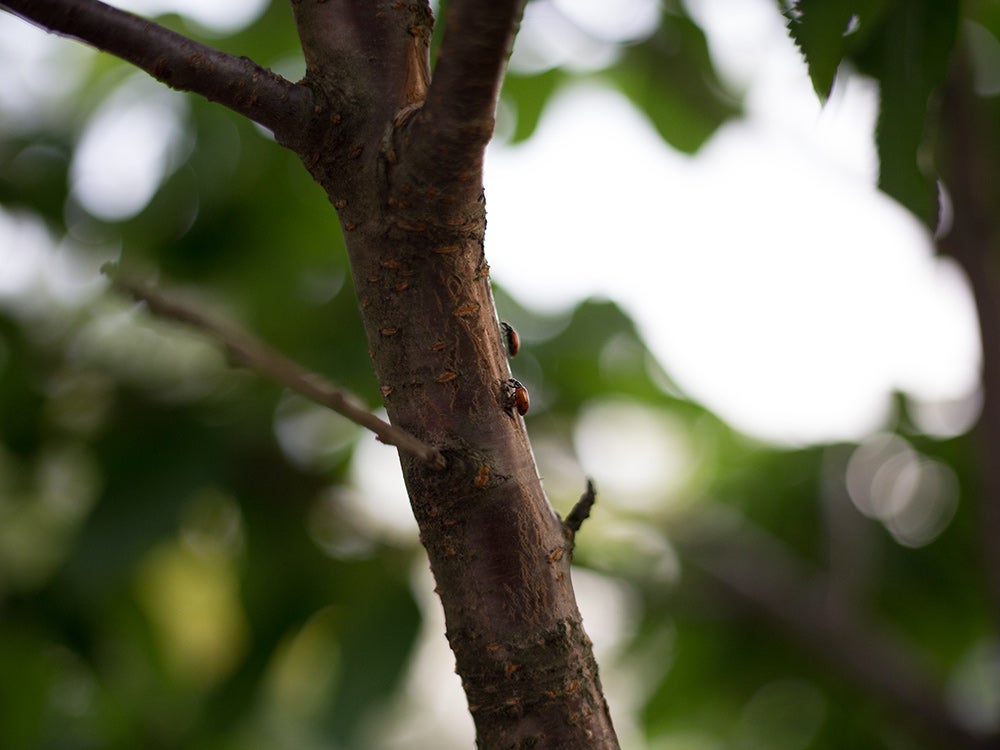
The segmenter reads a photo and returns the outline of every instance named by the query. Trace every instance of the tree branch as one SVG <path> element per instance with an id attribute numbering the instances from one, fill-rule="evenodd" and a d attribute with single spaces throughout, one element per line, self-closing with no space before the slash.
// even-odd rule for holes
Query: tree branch
<path id="1" fill-rule="evenodd" d="M 150 21 L 95 0 L 0 0 L 0 6 L 49 32 L 73 38 L 132 63 L 172 88 L 195 93 L 222 104 L 273 131 L 279 142 L 293 148 L 301 136 L 305 122 L 312 109 L 312 94 L 307 87 L 297 85 L 243 57 L 239 57 L 217 50 Z"/>
<path id="2" fill-rule="evenodd" d="M 444 35 L 423 109 L 415 117 L 411 131 L 415 154 L 421 163 L 414 166 L 417 171 L 432 162 L 440 179 L 455 179 L 459 173 L 469 174 L 470 167 L 481 168 L 484 151 L 494 131 L 495 110 L 504 72 L 523 9 L 524 0 L 500 0 L 484 3 L 473 0 L 452 0 L 448 7 Z M 442 165 L 448 170 L 442 174 Z"/>
<path id="3" fill-rule="evenodd" d="M 959 723 L 942 700 L 940 687 L 928 669 L 922 668 L 920 658 L 889 632 L 875 627 L 844 600 L 835 596 L 831 587 L 816 574 L 810 574 L 805 564 L 775 540 L 745 530 L 735 534 L 704 533 L 696 522 L 687 528 L 680 528 L 677 538 L 685 559 L 717 582 L 738 601 L 749 605 L 781 628 L 804 647 L 814 652 L 912 724 L 932 734 L 946 747 L 973 750 L 995 750 L 1000 744 L 997 737 L 974 734 Z"/>
<path id="4" fill-rule="evenodd" d="M 995 542 L 1000 536 L 1000 463 L 995 460 L 995 452 L 1000 443 L 1000 271 L 996 262 L 1000 241 L 995 215 L 997 200 L 996 180 L 1000 170 L 1000 157 L 992 136 L 982 131 L 986 109 L 979 103 L 971 85 L 972 73 L 963 55 L 958 53 L 950 78 L 944 88 L 941 110 L 942 128 L 941 158 L 945 183 L 952 199 L 953 215 L 950 231 L 937 241 L 940 252 L 951 257 L 963 268 L 971 286 L 978 316 L 983 360 L 982 371 L 983 407 L 977 430 L 980 510 L 982 523 L 981 542 L 994 617 L 1000 622 L 1000 546 Z"/>
<path id="5" fill-rule="evenodd" d="M 596 490 L 592 479 L 588 478 L 585 491 L 578 501 L 573 507 L 563 523 L 564 527 L 571 535 L 575 535 L 579 530 L 583 523 L 589 516 L 592 508 L 596 501 Z"/>
<path id="6" fill-rule="evenodd" d="M 380 441 L 408 453 L 438 469 L 444 468 L 446 462 L 439 451 L 408 433 L 379 418 L 354 402 L 347 394 L 328 381 L 284 356 L 256 337 L 214 319 L 204 312 L 167 296 L 147 285 L 127 277 L 110 263 L 102 269 L 115 285 L 146 305 L 155 314 L 187 324 L 216 340 L 223 345 L 232 358 L 258 374 L 280 383 L 309 399 L 336 412 L 353 422 L 374 432 Z"/>
<path id="7" fill-rule="evenodd" d="M 305 83 L 331 101 L 344 100 L 363 105 L 365 117 L 372 116 L 381 137 L 388 119 L 401 108 L 423 100 L 428 76 L 428 49 L 433 18 L 427 1 L 404 3 L 373 3 L 368 0 L 293 0 L 292 7 L 306 65 Z"/>

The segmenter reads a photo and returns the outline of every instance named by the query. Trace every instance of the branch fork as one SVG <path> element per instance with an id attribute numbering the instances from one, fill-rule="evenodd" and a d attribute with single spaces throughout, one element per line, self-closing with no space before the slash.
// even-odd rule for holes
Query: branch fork
<path id="1" fill-rule="evenodd" d="M 415 457 L 436 469 L 445 469 L 445 460 L 438 449 L 425 443 L 407 432 L 383 420 L 365 409 L 349 394 L 318 374 L 293 361 L 253 335 L 214 318 L 204 311 L 169 296 L 149 285 L 129 277 L 113 264 L 106 264 L 101 270 L 116 287 L 141 302 L 154 314 L 186 324 L 215 340 L 223 346 L 232 359 L 259 375 L 285 386 L 310 400 L 335 412 L 355 423 L 372 431 L 381 442 L 395 447 Z"/>

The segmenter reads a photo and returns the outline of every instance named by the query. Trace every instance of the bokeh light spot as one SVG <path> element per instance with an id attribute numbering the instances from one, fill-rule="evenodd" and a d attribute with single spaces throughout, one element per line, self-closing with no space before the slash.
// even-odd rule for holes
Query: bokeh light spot
<path id="1" fill-rule="evenodd" d="M 170 542 L 151 551 L 140 567 L 135 583 L 138 599 L 157 633 L 165 661 L 180 682 L 201 686 L 214 684 L 230 672 L 242 654 L 249 636 L 248 626 L 238 595 L 238 582 L 233 561 L 229 558 L 213 554 L 202 554 L 180 543 Z"/>
<path id="2" fill-rule="evenodd" d="M 846 484 L 850 498 L 861 513 L 881 522 L 897 541 L 904 546 L 919 547 L 930 543 L 946 528 L 956 510 L 958 501 L 958 480 L 949 466 L 921 455 L 903 438 L 897 435 L 880 434 L 870 438 L 855 450 L 848 462 L 846 474 Z"/>
<path id="3" fill-rule="evenodd" d="M 184 98 L 143 75 L 131 78 L 104 102 L 89 122 L 80 140 L 71 165 L 72 196 L 95 217 L 111 221 L 131 218 L 146 206 L 166 176 L 170 174 L 180 160 L 180 152 L 190 145 L 183 124 L 186 102 Z"/>
<path id="4" fill-rule="evenodd" d="M 574 444 L 585 472 L 597 482 L 602 500 L 634 509 L 663 508 L 672 494 L 690 474 L 693 458 L 684 425 L 670 414 L 623 399 L 608 399 L 591 402 L 585 406 L 578 421 L 574 435 Z"/>

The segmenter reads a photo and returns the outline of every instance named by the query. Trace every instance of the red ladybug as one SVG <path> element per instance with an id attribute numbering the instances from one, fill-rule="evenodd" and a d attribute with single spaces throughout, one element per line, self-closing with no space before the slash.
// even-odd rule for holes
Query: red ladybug
<path id="1" fill-rule="evenodd" d="M 527 390 L 523 385 L 519 385 L 514 392 L 514 403 L 517 410 L 520 415 L 523 416 L 528 412 L 530 405 L 530 398 Z"/>
<path id="2" fill-rule="evenodd" d="M 520 341 L 519 336 L 515 329 L 506 322 L 501 321 L 500 326 L 503 332 L 506 346 L 508 352 L 511 357 L 515 356 L 518 352 L 520 347 Z"/>
<path id="3" fill-rule="evenodd" d="M 519 381 L 514 378 L 509 378 L 505 384 L 507 391 L 508 404 L 507 408 L 511 408 L 516 409 L 519 414 L 523 416 L 528 412 L 530 405 L 530 398 L 527 390 Z"/>

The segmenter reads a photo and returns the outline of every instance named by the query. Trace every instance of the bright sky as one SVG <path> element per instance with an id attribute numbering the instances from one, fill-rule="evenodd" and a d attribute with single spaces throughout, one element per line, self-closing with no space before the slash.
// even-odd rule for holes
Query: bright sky
<path id="1" fill-rule="evenodd" d="M 974 311 L 965 280 L 952 264 L 934 259 L 929 236 L 911 216 L 873 188 L 877 169 L 872 137 L 878 97 L 873 84 L 854 78 L 840 82 L 826 108 L 819 107 L 802 62 L 771 2 L 764 0 L 704 0 L 689 4 L 705 25 L 722 71 L 746 91 L 747 119 L 726 126 L 692 159 L 669 149 L 637 110 L 617 92 L 590 86 L 565 91 L 549 108 L 534 138 L 513 148 L 496 141 L 489 153 L 486 180 L 489 227 L 486 244 L 494 277 L 527 305 L 556 310 L 588 296 L 607 296 L 622 304 L 640 325 L 651 348 L 684 391 L 748 433 L 773 441 L 794 443 L 860 438 L 886 424 L 892 390 L 905 390 L 922 402 L 958 402 L 934 411 L 939 420 L 923 425 L 933 432 L 964 428 L 975 411 L 979 350 Z M 642 16 L 646 0 L 628 0 L 626 17 Z M 527 23 L 559 25 L 551 13 L 528 16 Z M 527 45 L 553 34 L 529 27 Z M 543 53 L 524 53 L 536 68 Z"/>
<path id="2" fill-rule="evenodd" d="M 871 138 L 878 94 L 870 83 L 852 78 L 840 84 L 825 109 L 817 103 L 801 62 L 770 0 L 694 0 L 688 4 L 707 31 L 714 56 L 725 77 L 746 93 L 747 119 L 727 125 L 692 159 L 669 149 L 637 110 L 615 91 L 591 86 L 568 89 L 551 103 L 535 137 L 513 148 L 498 139 L 489 151 L 486 180 L 489 217 L 487 248 L 495 278 L 529 306 L 552 310 L 595 295 L 616 299 L 637 320 L 655 354 L 684 391 L 751 435 L 784 443 L 861 438 L 886 423 L 890 392 L 897 388 L 938 406 L 924 428 L 944 433 L 964 428 L 975 414 L 979 353 L 974 314 L 965 282 L 952 265 L 933 259 L 929 238 L 916 221 L 873 188 L 877 166 Z M 107 101 L 84 133 L 72 170 L 76 200 L 97 216 L 125 218 L 142 208 L 190 145 L 183 134 L 184 101 L 138 73 Z M 659 13 L 657 1 L 539 0 L 529 5 L 512 66 L 534 70 L 557 64 L 582 69 L 600 67 L 614 56 L 616 42 L 644 35 Z M 27 30 L 18 19 L 0 17 L 6 82 L 0 82 L 0 111 L 14 123 L 60 105 L 61 87 L 72 85 L 73 67 L 56 72 L 54 57 L 87 55 L 79 45 Z M 182 0 L 132 0 L 122 5 L 141 13 L 179 7 L 214 34 L 231 31 L 235 16 L 205 11 L 207 4 Z M 262 3 L 242 3 L 237 26 L 261 11 Z M 128 161 L 107 159 L 128 141 Z"/>

